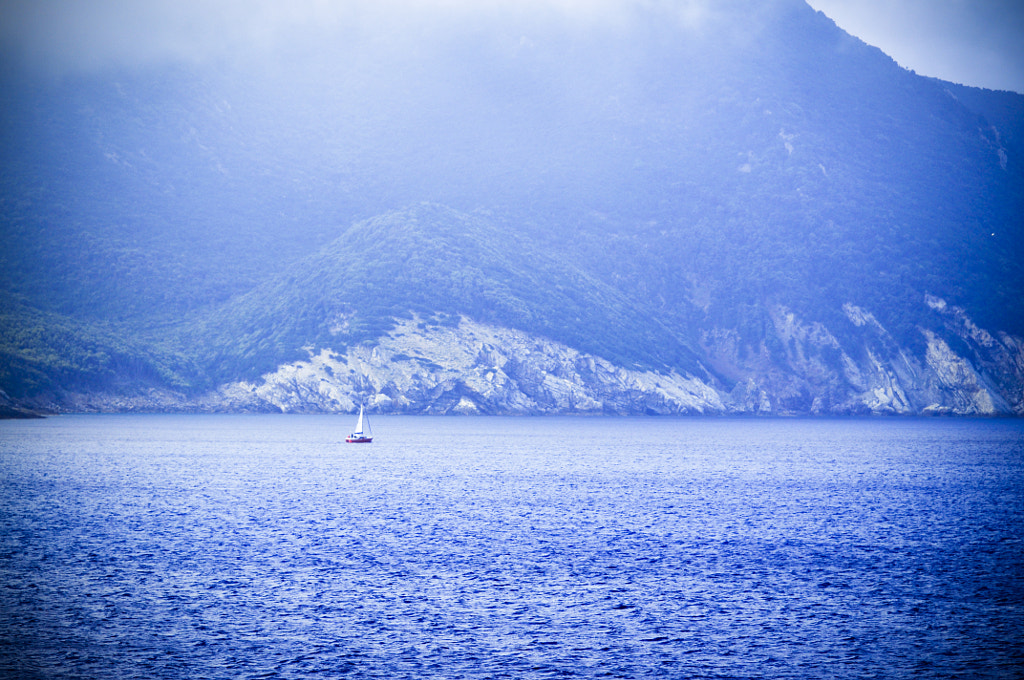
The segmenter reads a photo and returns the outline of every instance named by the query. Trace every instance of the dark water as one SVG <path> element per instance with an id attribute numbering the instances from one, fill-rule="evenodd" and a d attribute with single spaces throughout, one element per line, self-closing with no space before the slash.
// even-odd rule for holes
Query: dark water
<path id="1" fill-rule="evenodd" d="M 0 425 L 0 675 L 15 678 L 545 678 L 549 677 L 716 678 L 1024 678 L 1024 425 L 1021 421 L 376 418 L 374 445 L 343 445 L 352 418 L 300 416 L 75 416 Z"/>

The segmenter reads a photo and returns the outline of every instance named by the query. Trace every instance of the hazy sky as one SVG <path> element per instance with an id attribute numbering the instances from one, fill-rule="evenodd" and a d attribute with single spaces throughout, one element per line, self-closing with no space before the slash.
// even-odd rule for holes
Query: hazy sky
<path id="1" fill-rule="evenodd" d="M 809 4 L 832 18 L 840 27 L 871 45 L 877 46 L 903 66 L 920 74 L 969 85 L 1024 93 L 1024 2 L 1020 0 L 808 0 Z"/>
<path id="2" fill-rule="evenodd" d="M 113 62 L 139 63 L 154 58 L 200 59 L 245 44 L 276 41 L 293 29 L 321 28 L 348 24 L 372 5 L 379 11 L 382 5 L 398 15 L 408 8 L 513 6 L 521 12 L 533 12 L 542 6 L 562 12 L 606 16 L 622 3 L 671 5 L 697 15 L 716 0 L 373 0 L 130 0 L 0 0 L 0 44 L 54 70 L 91 67 Z M 830 16 L 841 28 L 888 53 L 900 64 L 921 74 L 971 85 L 1024 92 L 1024 2 L 1020 0 L 809 0 L 809 4 Z"/>

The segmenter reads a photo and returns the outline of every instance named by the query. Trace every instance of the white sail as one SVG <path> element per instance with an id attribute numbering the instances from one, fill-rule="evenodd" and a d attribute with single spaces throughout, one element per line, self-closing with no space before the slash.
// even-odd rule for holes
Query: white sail
<path id="1" fill-rule="evenodd" d="M 370 443 L 372 440 L 372 433 L 370 433 L 370 426 L 368 416 L 364 416 L 364 406 L 361 405 L 355 430 L 346 438 L 346 442 L 353 443 Z"/>

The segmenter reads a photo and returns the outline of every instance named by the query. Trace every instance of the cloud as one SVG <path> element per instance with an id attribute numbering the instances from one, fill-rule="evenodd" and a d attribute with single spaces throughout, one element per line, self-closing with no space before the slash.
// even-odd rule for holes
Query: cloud
<path id="1" fill-rule="evenodd" d="M 268 48 L 296 30 L 322 30 L 342 24 L 359 7 L 354 3 L 338 3 L 325 0 L 290 0 L 286 3 L 269 0 L 161 0 L 149 1 L 125 0 L 0 0 L 0 38 L 5 53 L 34 67 L 52 71 L 96 69 L 111 65 L 122 66 L 144 65 L 157 61 L 195 61 L 232 54 L 242 50 Z"/>
<path id="2" fill-rule="evenodd" d="M 144 66 L 157 62 L 194 62 L 212 59 L 244 59 L 274 50 L 327 41 L 390 38 L 397 44 L 405 37 L 447 23 L 446 31 L 505 16 L 537 23 L 569 20 L 585 28 L 598 24 L 603 28 L 628 25 L 637 11 L 655 11 L 696 32 L 732 13 L 743 3 L 731 0 L 287 0 L 0 0 L 0 59 L 54 73 L 96 70 L 111 66 Z M 1024 90 L 1024 9 L 1018 0 L 809 0 L 849 32 L 882 49 L 901 64 L 925 74 L 974 85 Z"/>
<path id="3" fill-rule="evenodd" d="M 478 22 L 493 26 L 496 18 L 506 17 L 538 24 L 569 20 L 583 28 L 600 23 L 603 27 L 627 25 L 636 10 L 656 10 L 691 28 L 702 25 L 719 8 L 735 0 L 289 0 L 283 3 L 278 0 L 0 0 L 0 43 L 5 57 L 51 72 L 94 70 L 110 66 L 139 66 L 168 61 L 200 61 L 216 58 L 245 58 L 251 54 L 339 34 L 355 37 L 423 32 L 425 26 L 472 27 Z"/>

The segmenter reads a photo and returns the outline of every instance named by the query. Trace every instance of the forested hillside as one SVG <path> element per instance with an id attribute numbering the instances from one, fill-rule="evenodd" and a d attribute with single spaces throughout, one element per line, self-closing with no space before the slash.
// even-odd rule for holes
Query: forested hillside
<path id="1" fill-rule="evenodd" d="M 275 408 L 272 402 L 219 402 L 210 394 L 238 382 L 257 386 L 277 371 L 328 351 L 350 357 L 418 326 L 424 336 L 470 323 L 525 333 L 572 363 L 571 351 L 624 370 L 697 381 L 717 396 L 702 406 L 614 400 L 611 382 L 587 398 L 613 412 L 908 413 L 1024 413 L 1024 163 L 1024 95 L 962 87 L 912 74 L 797 0 L 735 1 L 697 20 L 665 8 L 620 3 L 614 16 L 582 15 L 554 4 L 541 15 L 501 5 L 485 8 L 425 7 L 389 24 L 373 13 L 304 36 L 304 41 L 259 46 L 243 59 L 217 59 L 98 68 L 43 76 L 12 64 L 3 70 L 0 289 L 0 387 L 12 402 L 44 409 Z M 398 389 L 367 363 L 361 379 L 318 373 L 315 379 L 391 408 L 428 409 L 424 401 L 398 399 Z M 456 403 L 479 403 L 482 411 L 517 411 L 515 404 L 459 387 Z M 508 380 L 555 370 L 508 351 Z M 293 408 L 346 409 L 351 402 L 292 399 Z M 530 392 L 532 410 L 580 410 Z M 432 381 L 451 368 L 439 357 L 419 357 Z M 411 352 L 395 348 L 389 356 L 399 365 Z"/>

